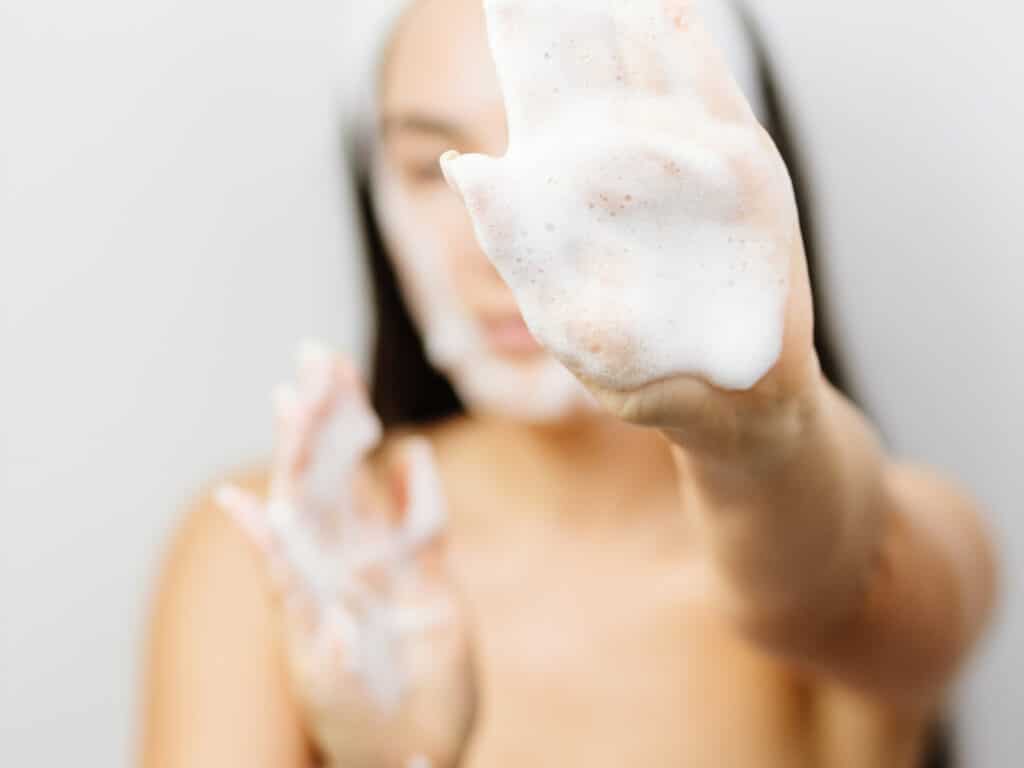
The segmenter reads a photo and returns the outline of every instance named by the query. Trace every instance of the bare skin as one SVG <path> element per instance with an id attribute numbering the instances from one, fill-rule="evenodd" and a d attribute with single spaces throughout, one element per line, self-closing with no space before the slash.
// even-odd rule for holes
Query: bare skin
<path id="1" fill-rule="evenodd" d="M 917 767 L 924 729 L 942 705 L 947 688 L 991 614 L 995 591 L 994 555 L 975 508 L 961 492 L 929 471 L 890 462 L 863 416 L 825 383 L 813 366 L 784 378 L 784 396 L 715 401 L 715 425 L 671 422 L 672 403 L 693 393 L 686 381 L 636 405 L 627 398 L 604 397 L 607 409 L 544 428 L 491 418 L 464 418 L 428 429 L 448 502 L 447 564 L 460 593 L 473 650 L 476 715 L 461 765 L 470 768 L 569 766 L 896 768 Z M 228 765 L 304 768 L 324 758 L 309 711 L 288 669 L 280 605 L 260 553 L 208 495 L 199 501 L 173 547 L 154 614 L 143 764 L 148 768 L 201 768 Z M 385 152 L 411 200 L 447 236 L 451 269 L 463 303 L 481 317 L 515 310 L 515 299 L 479 250 L 460 197 L 446 187 L 435 162 L 446 149 L 501 155 L 507 142 L 505 111 L 487 44 L 478 0 L 421 0 L 396 31 L 382 85 Z M 268 472 L 256 471 L 234 480 L 260 497 L 270 493 Z M 401 436 L 389 435 L 371 463 L 382 478 Z M 383 755 L 379 768 L 399 768 Z"/>

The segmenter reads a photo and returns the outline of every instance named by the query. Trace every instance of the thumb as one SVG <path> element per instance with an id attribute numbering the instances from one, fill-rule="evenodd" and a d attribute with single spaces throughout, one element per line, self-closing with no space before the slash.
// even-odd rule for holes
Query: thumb
<path id="1" fill-rule="evenodd" d="M 494 206 L 498 191 L 500 176 L 500 159 L 480 154 L 461 154 L 453 150 L 445 153 L 440 159 L 441 168 L 448 185 L 458 194 L 471 214 L 475 217 L 481 214 L 485 215 Z"/>

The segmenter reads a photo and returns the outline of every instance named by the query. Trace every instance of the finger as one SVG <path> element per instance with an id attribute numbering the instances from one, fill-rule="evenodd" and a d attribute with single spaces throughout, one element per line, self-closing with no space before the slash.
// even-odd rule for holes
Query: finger
<path id="1" fill-rule="evenodd" d="M 274 392 L 274 405 L 276 432 L 276 442 L 271 481 L 271 494 L 273 498 L 292 500 L 297 498 L 295 483 L 302 438 L 300 417 L 301 400 L 297 389 L 291 385 L 282 385 Z"/>
<path id="2" fill-rule="evenodd" d="M 670 61 L 674 74 L 680 84 L 691 83 L 696 84 L 705 70 L 710 66 L 718 67 L 722 64 L 721 56 L 707 29 L 705 12 L 709 6 L 719 5 L 718 0 L 703 3 L 696 0 L 653 0 L 662 7 L 657 35 L 661 44 L 673 52 Z"/>
<path id="3" fill-rule="evenodd" d="M 461 155 L 452 150 L 441 157 L 442 170 L 449 185 L 462 200 L 471 218 L 476 238 L 483 251 L 499 271 L 503 273 L 509 262 L 522 257 L 521 238 L 523 233 L 518 224 L 520 207 L 516 201 L 517 192 L 514 184 L 507 183 L 505 161 L 478 154 Z"/>
<path id="4" fill-rule="evenodd" d="M 288 457 L 291 463 L 289 470 L 296 475 L 303 472 L 311 454 L 311 445 L 316 433 L 316 426 L 327 410 L 335 387 L 334 370 L 335 358 L 327 346 L 319 342 L 308 340 L 301 344 L 296 355 L 297 375 L 294 387 L 285 387 L 281 391 L 286 398 L 285 406 L 289 405 L 287 399 L 292 398 L 291 407 L 292 451 Z"/>
<path id="5" fill-rule="evenodd" d="M 406 669 L 401 658 L 401 638 L 394 632 L 387 606 L 379 606 L 374 610 L 370 610 L 361 618 L 358 656 L 353 655 L 354 662 L 351 667 L 360 677 L 368 693 L 379 708 L 392 716 L 398 709 L 409 682 Z"/>
<path id="6" fill-rule="evenodd" d="M 311 650 L 313 658 L 323 661 L 336 659 L 340 656 L 344 662 L 343 666 L 350 666 L 358 655 L 362 632 L 359 619 L 341 601 L 324 601 L 308 591 L 296 590 L 284 603 L 284 616 L 287 629 L 293 638 Z M 318 673 L 323 676 L 327 671 L 321 663 Z"/>
<path id="7" fill-rule="evenodd" d="M 296 428 L 297 437 L 293 471 L 297 477 L 305 473 L 314 454 L 316 440 L 329 413 L 337 386 L 337 359 L 325 344 L 310 339 L 302 343 L 297 354 L 297 387 L 300 405 L 297 411 Z"/>
<path id="8" fill-rule="evenodd" d="M 397 632 L 405 633 L 423 631 L 450 619 L 453 608 L 450 583 L 445 567 L 447 541 L 445 537 L 448 522 L 447 509 L 442 482 L 432 447 L 426 439 L 414 439 L 402 448 L 395 472 L 398 501 L 401 517 L 398 533 L 399 557 L 392 575 L 392 592 L 395 605 L 394 618 Z"/>
<path id="9" fill-rule="evenodd" d="M 369 404 L 365 389 L 353 365 L 317 342 L 307 341 L 301 346 L 298 358 L 298 383 L 296 387 L 284 387 L 278 393 L 279 454 L 275 476 L 278 495 L 296 502 L 310 500 L 321 505 L 336 504 L 353 468 L 380 439 L 381 427 Z"/>
<path id="10" fill-rule="evenodd" d="M 409 442 L 402 452 L 399 469 L 400 489 L 399 506 L 402 517 L 400 533 L 403 547 L 408 551 L 418 550 L 441 534 L 447 523 L 446 507 L 441 479 L 431 444 L 425 439 L 419 438 Z"/>
<path id="11" fill-rule="evenodd" d="M 348 509 L 353 505 L 352 488 L 358 470 L 368 454 L 381 440 L 382 426 L 371 406 L 365 389 L 355 369 L 347 362 L 336 359 L 332 371 L 332 392 L 326 408 L 316 414 L 315 433 L 310 440 L 310 453 L 303 480 L 303 490 L 311 501 L 334 508 Z"/>
<path id="12" fill-rule="evenodd" d="M 271 583 L 279 594 L 285 596 L 300 590 L 308 590 L 311 581 L 302 563 L 311 559 L 308 554 L 303 554 L 303 547 L 295 541 L 293 515 L 279 502 L 266 503 L 258 497 L 233 485 L 225 484 L 217 489 L 214 500 L 235 522 L 264 555 Z"/>
<path id="13" fill-rule="evenodd" d="M 514 141 L 525 130 L 531 130 L 557 113 L 559 104 L 568 91 L 598 95 L 621 89 L 625 82 L 614 17 L 601 3 L 583 3 L 566 0 L 485 0 L 489 37 L 507 109 L 510 140 Z"/>
<path id="14" fill-rule="evenodd" d="M 386 478 L 361 507 L 352 527 L 347 531 L 345 563 L 356 584 L 364 589 L 364 594 L 392 601 L 400 593 L 409 593 L 413 588 L 422 593 L 423 587 L 437 583 L 439 572 L 438 542 L 447 523 L 441 482 L 430 445 L 425 439 L 412 439 L 393 455 L 385 471 Z"/>
<path id="15" fill-rule="evenodd" d="M 460 154 L 453 150 L 445 153 L 440 159 L 441 169 L 448 184 L 462 200 L 475 222 L 487 220 L 497 207 L 500 201 L 501 185 L 501 165 L 499 160 L 485 155 L 477 154 Z M 478 228 L 478 235 L 490 238 L 494 233 Z"/>
<path id="16" fill-rule="evenodd" d="M 748 120 L 753 117 L 753 111 L 735 80 L 716 37 L 736 30 L 742 23 L 731 3 L 693 0 L 657 0 L 661 5 L 666 26 L 667 60 L 672 88 L 680 92 L 690 92 L 712 116 L 725 121 Z"/>
<path id="17" fill-rule="evenodd" d="M 348 685 L 347 678 L 358 671 L 361 637 L 358 621 L 341 605 L 321 602 L 307 595 L 297 594 L 284 603 L 283 620 L 292 668 L 292 673 L 311 701 L 330 702 L 336 698 L 338 684 Z"/>
<path id="18" fill-rule="evenodd" d="M 233 485 L 226 484 L 219 487 L 215 493 L 215 501 L 240 527 L 261 550 L 268 552 L 271 546 L 272 532 L 265 506 L 260 498 Z"/>
<path id="19" fill-rule="evenodd" d="M 632 92 L 648 92 L 655 95 L 664 95 L 674 89 L 672 57 L 677 47 L 670 38 L 669 21 L 663 7 L 663 0 L 639 0 L 626 6 L 616 5 L 610 12 L 615 13 L 619 46 L 623 67 L 625 84 Z"/>

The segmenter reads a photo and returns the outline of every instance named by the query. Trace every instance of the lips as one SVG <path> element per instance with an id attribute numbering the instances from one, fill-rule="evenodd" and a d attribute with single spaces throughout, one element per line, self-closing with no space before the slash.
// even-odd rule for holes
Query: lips
<path id="1" fill-rule="evenodd" d="M 536 354 L 541 351 L 541 347 L 533 337 L 522 318 L 516 314 L 507 316 L 489 317 L 483 319 L 482 328 L 489 344 L 495 352 L 505 355 L 527 356 Z"/>

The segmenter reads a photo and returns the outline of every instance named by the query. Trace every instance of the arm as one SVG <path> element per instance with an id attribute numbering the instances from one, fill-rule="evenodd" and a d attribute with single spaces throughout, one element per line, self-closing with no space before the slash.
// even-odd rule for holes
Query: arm
<path id="1" fill-rule="evenodd" d="M 892 704 L 927 708 L 936 703 L 991 614 L 995 591 L 995 556 L 974 504 L 955 487 L 929 471 L 889 462 L 864 417 L 821 378 L 789 418 L 792 425 L 761 445 L 747 444 L 724 457 L 676 450 L 677 463 L 691 485 L 689 512 L 699 518 L 722 604 L 739 627 L 756 642 L 832 678 Z"/>
<path id="2" fill-rule="evenodd" d="M 210 497 L 198 501 L 175 541 L 166 562 L 154 608 L 148 652 L 142 763 L 143 768 L 222 768 L 229 765 L 251 768 L 304 768 L 312 762 L 286 676 L 269 581 L 257 551 Z"/>
<path id="3" fill-rule="evenodd" d="M 931 702 L 949 680 L 989 614 L 994 592 L 993 555 L 970 501 L 930 473 L 890 465 L 862 416 L 822 381 L 813 345 L 813 306 L 799 219 L 788 170 L 734 81 L 693 0 L 646 0 L 621 13 L 612 4 L 495 0 L 488 4 L 492 45 L 509 113 L 509 150 L 503 158 L 450 153 L 441 159 L 447 179 L 468 207 L 480 243 L 513 291 L 529 327 L 540 342 L 582 381 L 611 416 L 662 430 L 672 440 L 682 473 L 686 511 L 700 521 L 715 600 L 754 641 L 887 702 Z"/>

